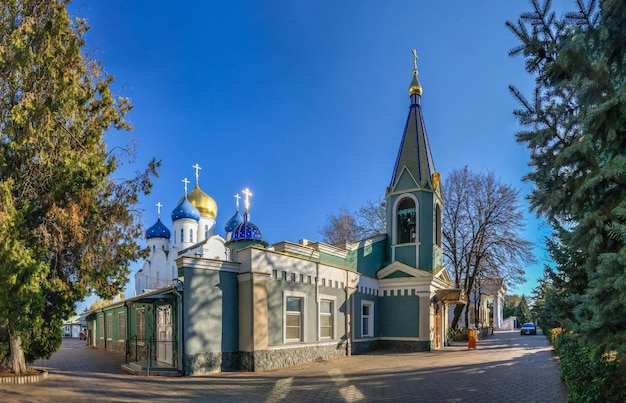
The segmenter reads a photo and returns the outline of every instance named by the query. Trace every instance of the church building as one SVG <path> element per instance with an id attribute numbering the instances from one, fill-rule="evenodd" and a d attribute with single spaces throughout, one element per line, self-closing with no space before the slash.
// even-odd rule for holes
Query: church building
<path id="1" fill-rule="evenodd" d="M 250 221 L 251 190 L 243 190 L 245 211 L 239 214 L 239 195 L 235 213 L 223 229 L 223 237 L 216 232 L 217 206 L 215 200 L 200 189 L 197 163 L 195 188 L 187 194 L 188 181 L 184 180 L 184 195 L 171 213 L 171 230 L 161 220 L 159 205 L 159 219 L 145 232 L 150 255 L 135 277 L 136 296 L 93 311 L 88 318 L 89 345 L 124 352 L 127 358 L 126 371 L 138 373 L 173 370 L 185 375 L 196 375 L 224 371 L 260 371 L 318 360 L 347 356 L 379 349 L 414 352 L 444 348 L 450 304 L 467 303 L 467 298 L 461 290 L 453 288 L 447 269 L 442 264 L 441 226 L 443 201 L 440 176 L 436 171 L 421 110 L 422 87 L 419 81 L 414 51 L 414 67 L 409 89 L 409 110 L 389 185 L 386 190 L 387 233 L 356 242 L 337 245 L 302 240 L 297 243 L 285 241 L 270 245 L 263 239 L 260 228 Z"/>

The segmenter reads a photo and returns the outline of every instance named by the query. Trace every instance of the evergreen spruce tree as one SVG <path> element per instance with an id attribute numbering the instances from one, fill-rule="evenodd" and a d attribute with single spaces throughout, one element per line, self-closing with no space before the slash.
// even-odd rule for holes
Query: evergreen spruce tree
<path id="1" fill-rule="evenodd" d="M 517 318 L 518 324 L 520 327 L 523 323 L 532 322 L 532 315 L 525 296 L 522 295 L 520 302 L 515 309 L 515 313 L 514 314 Z"/>
<path id="2" fill-rule="evenodd" d="M 70 0 L 5 0 L 0 5 L 0 240 L 0 339 L 9 340 L 12 369 L 18 375 L 25 371 L 27 361 L 48 357 L 61 346 L 61 320 L 74 311 L 76 304 L 92 291 L 106 299 L 118 294 L 126 284 L 129 271 L 129 262 L 141 258 L 142 251 L 136 241 L 141 234 L 138 212 L 134 207 L 140 193 L 150 191 L 150 178 L 159 163 L 153 162 L 133 179 L 114 181 L 111 176 L 120 164 L 132 157 L 132 146 L 119 153 L 108 149 L 103 134 L 132 128 L 124 117 L 132 107 L 128 99 L 114 96 L 111 89 L 113 78 L 107 74 L 99 63 L 86 57 L 81 51 L 84 45 L 83 37 L 88 28 L 85 20 L 70 20 L 66 7 Z"/>
<path id="3" fill-rule="evenodd" d="M 519 21 L 506 23 L 520 41 L 520 45 L 511 51 L 511 55 L 524 55 L 526 62 L 526 70 L 537 79 L 534 96 L 528 100 L 516 88 L 510 87 L 522 106 L 516 113 L 521 123 L 529 129 L 518 133 L 517 139 L 531 150 L 531 172 L 525 177 L 536 186 L 530 197 L 532 209 L 545 217 L 557 230 L 558 248 L 553 248 L 556 254 L 568 254 L 570 258 L 558 257 L 563 286 L 561 303 L 572 305 L 570 317 L 563 318 L 596 356 L 613 357 L 624 365 L 626 353 L 626 241 L 624 234 L 626 219 L 626 45 L 626 3 L 622 0 L 577 0 L 578 10 L 559 18 L 550 9 L 551 1 L 532 0 L 533 11 L 521 15 Z"/>

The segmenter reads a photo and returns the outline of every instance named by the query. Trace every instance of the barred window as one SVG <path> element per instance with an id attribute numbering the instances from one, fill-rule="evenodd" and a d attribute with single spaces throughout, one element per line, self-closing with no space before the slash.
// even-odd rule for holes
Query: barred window
<path id="1" fill-rule="evenodd" d="M 136 315 L 136 322 L 135 324 L 136 328 L 135 330 L 137 338 L 137 342 L 142 344 L 145 340 L 145 315 L 144 308 L 138 308 L 135 313 Z"/>
<path id="2" fill-rule="evenodd" d="M 122 312 L 118 313 L 118 340 L 125 340 L 126 338 L 126 329 L 125 316 L 125 312 Z"/>

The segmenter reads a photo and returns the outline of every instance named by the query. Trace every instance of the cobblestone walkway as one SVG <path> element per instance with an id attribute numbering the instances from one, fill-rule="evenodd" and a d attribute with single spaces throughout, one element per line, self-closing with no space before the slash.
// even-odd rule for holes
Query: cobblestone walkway
<path id="1" fill-rule="evenodd" d="M 382 352 L 308 364 L 260 373 L 225 373 L 208 376 L 179 378 L 141 377 L 128 375 L 119 370 L 124 356 L 86 347 L 84 341 L 65 340 L 61 349 L 49 360 L 37 361 L 37 366 L 46 368 L 51 372 L 48 380 L 32 385 L 0 385 L 0 401 L 31 402 L 65 401 L 70 402 L 170 401 L 219 402 L 430 402 L 520 402 L 565 402 L 567 393 L 559 378 L 557 366 L 551 347 L 544 336 L 520 336 L 518 332 L 499 332 L 492 337 L 478 341 L 478 350 L 469 350 L 462 344 L 440 351 L 404 354 Z"/>

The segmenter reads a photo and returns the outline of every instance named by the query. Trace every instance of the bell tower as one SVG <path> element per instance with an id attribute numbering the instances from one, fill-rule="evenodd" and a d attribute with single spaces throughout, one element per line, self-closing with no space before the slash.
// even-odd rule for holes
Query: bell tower
<path id="1" fill-rule="evenodd" d="M 413 56 L 413 77 L 409 86 L 410 104 L 408 117 L 405 126 L 390 183 L 385 196 L 387 208 L 387 229 L 391 262 L 400 262 L 414 268 L 430 272 L 442 266 L 441 233 L 441 213 L 443 202 L 441 190 L 440 175 L 436 173 L 421 108 L 422 87 L 418 79 L 416 50 L 412 50 Z"/>

